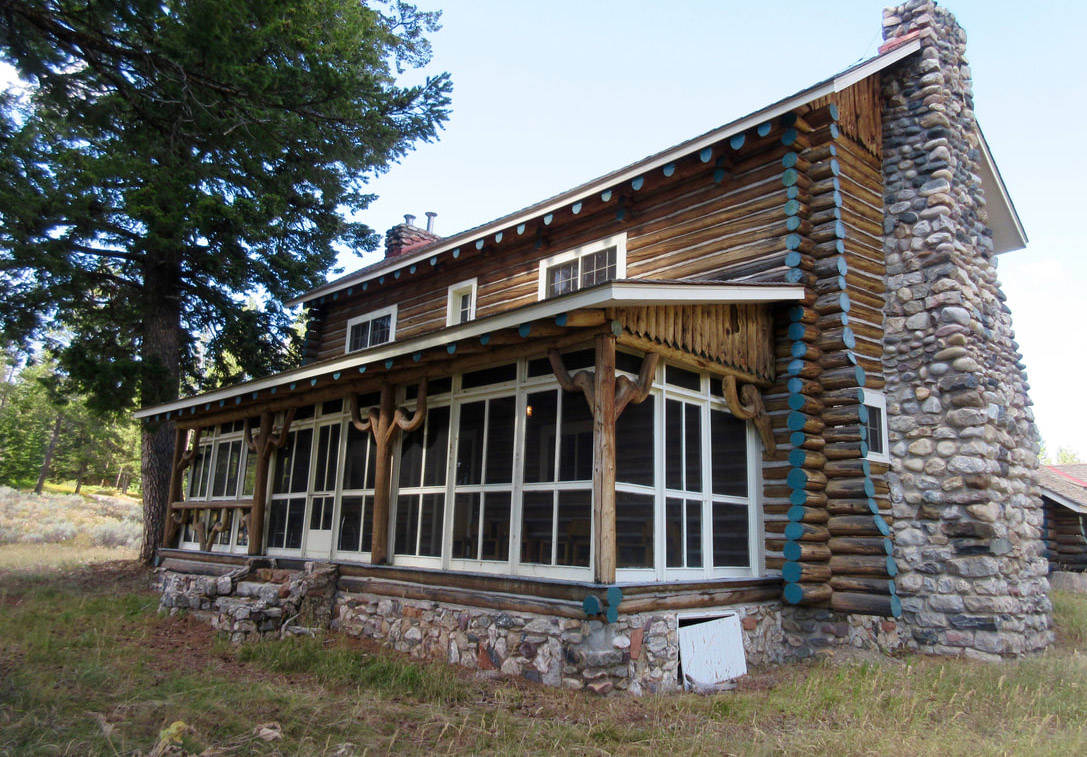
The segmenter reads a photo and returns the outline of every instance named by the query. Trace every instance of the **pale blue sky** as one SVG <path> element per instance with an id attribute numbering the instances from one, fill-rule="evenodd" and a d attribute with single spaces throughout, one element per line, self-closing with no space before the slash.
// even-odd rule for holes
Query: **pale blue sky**
<path id="1" fill-rule="evenodd" d="M 454 80 L 453 115 L 439 142 L 421 147 L 371 185 L 380 197 L 362 218 L 380 232 L 401 221 L 404 213 L 438 212 L 437 231 L 445 236 L 492 220 L 739 117 L 804 88 L 874 54 L 881 40 L 882 2 L 870 0 L 835 0 L 831 2 L 602 2 L 559 0 L 529 3 L 470 0 L 448 0 L 443 3 L 420 2 L 421 8 L 443 8 L 443 30 L 434 36 L 434 71 L 449 70 Z M 1084 212 L 1076 187 L 1087 174 L 1084 145 L 1085 85 L 1078 54 L 1087 22 L 1087 3 L 947 0 L 968 35 L 968 54 L 974 77 L 976 112 L 1031 241 L 1027 249 L 1002 255 L 998 266 L 1028 371 L 1038 424 L 1049 448 L 1072 447 L 1087 461 L 1087 404 L 1079 400 L 1079 381 L 1087 375 L 1087 334 L 1081 325 L 1087 269 L 1077 222 Z M 359 265 L 357 258 L 342 261 L 351 269 Z"/>
<path id="2" fill-rule="evenodd" d="M 435 57 L 430 71 L 451 71 L 454 80 L 453 115 L 439 141 L 424 145 L 370 184 L 378 197 L 362 219 L 381 232 L 401 221 L 404 213 L 438 212 L 437 232 L 448 235 L 497 218 L 761 108 L 873 55 L 881 40 L 882 3 L 877 0 L 786 1 L 674 0 L 670 2 L 569 0 L 518 2 L 511 0 L 418 0 L 422 9 L 443 9 L 443 30 L 433 36 Z M 1079 400 L 1079 383 L 1087 374 L 1087 340 L 1082 325 L 1087 259 L 1076 223 L 1085 213 L 1077 191 L 1087 171 L 1084 143 L 1087 86 L 1078 58 L 1087 24 L 1087 2 L 1062 1 L 947 0 L 967 32 L 977 115 L 1031 241 L 1025 250 L 1001 255 L 998 266 L 1028 371 L 1039 428 L 1051 451 L 1069 446 L 1087 461 L 1087 404 Z M 374 260 L 347 256 L 341 262 L 349 271 Z"/>

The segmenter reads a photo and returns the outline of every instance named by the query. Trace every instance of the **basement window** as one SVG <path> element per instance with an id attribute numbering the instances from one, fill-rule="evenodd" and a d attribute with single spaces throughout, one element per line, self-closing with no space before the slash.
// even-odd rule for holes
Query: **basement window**
<path id="1" fill-rule="evenodd" d="M 863 393 L 863 404 L 867 412 L 866 426 L 868 451 L 867 459 L 871 461 L 889 463 L 888 434 L 886 404 L 886 398 L 883 393 L 865 389 Z"/>
<path id="2" fill-rule="evenodd" d="M 619 234 L 560 254 L 540 262 L 539 295 L 540 300 L 559 296 L 625 277 L 625 234 Z"/>
<path id="3" fill-rule="evenodd" d="M 349 353 L 362 350 L 394 341 L 397 310 L 395 305 L 388 308 L 375 311 L 348 320 L 348 337 L 345 351 Z"/>

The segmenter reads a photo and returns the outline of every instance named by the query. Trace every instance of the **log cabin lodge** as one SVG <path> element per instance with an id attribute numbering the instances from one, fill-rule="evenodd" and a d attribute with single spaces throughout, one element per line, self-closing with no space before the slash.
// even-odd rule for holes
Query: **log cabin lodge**
<path id="1" fill-rule="evenodd" d="M 173 482 L 162 548 L 163 606 L 200 612 L 237 641 L 286 632 L 297 619 L 383 640 L 400 650 L 573 688 L 668 690 L 706 662 L 710 684 L 726 675 L 701 658 L 708 647 L 730 661 L 774 662 L 842 644 L 996 658 L 1044 648 L 1051 637 L 1035 471 L 1037 446 L 1022 370 L 995 274 L 995 255 L 1025 246 L 1025 235 L 973 114 L 962 29 L 930 0 L 913 0 L 884 14 L 885 43 L 877 56 L 751 115 L 486 225 L 442 239 L 408 218 L 388 233 L 385 259 L 297 298 L 309 315 L 304 364 L 298 369 L 140 411 L 143 420 L 177 425 Z M 684 634 L 714 620 L 713 641 L 685 650 Z"/>

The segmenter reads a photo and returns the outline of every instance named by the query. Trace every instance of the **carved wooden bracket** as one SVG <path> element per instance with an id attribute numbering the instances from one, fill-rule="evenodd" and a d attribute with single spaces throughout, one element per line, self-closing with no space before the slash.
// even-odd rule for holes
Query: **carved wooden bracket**
<path id="1" fill-rule="evenodd" d="M 287 412 L 283 425 L 278 433 L 272 433 L 272 418 L 271 413 L 263 413 L 261 419 L 261 430 L 258 438 L 254 441 L 248 417 L 244 422 L 243 437 L 248 449 L 252 452 L 260 454 L 262 457 L 268 455 L 274 449 L 278 449 L 283 447 L 288 437 L 290 427 L 296 414 L 297 408 L 290 408 Z"/>
<path id="2" fill-rule="evenodd" d="M 619 376 L 616 381 L 617 387 L 615 402 L 615 415 L 616 421 L 629 403 L 640 404 L 648 397 L 659 358 L 658 353 L 648 352 L 644 357 L 637 381 L 632 381 L 625 376 Z"/>
<path id="3" fill-rule="evenodd" d="M 195 429 L 191 438 L 191 447 L 187 446 L 180 456 L 176 465 L 178 472 L 181 472 L 190 466 L 195 459 L 199 451 L 200 439 L 203 429 L 199 427 Z"/>
<path id="4" fill-rule="evenodd" d="M 591 411 L 594 406 L 594 400 L 595 396 L 594 385 L 595 380 L 593 371 L 584 370 L 571 377 L 566 369 L 560 353 L 554 349 L 550 349 L 547 354 L 554 374 L 564 390 L 572 392 L 578 391 L 582 392 L 588 403 Z"/>
<path id="5" fill-rule="evenodd" d="M 425 422 L 427 407 L 427 396 L 428 382 L 426 378 L 420 382 L 415 412 L 410 415 L 405 408 L 397 408 L 390 422 L 383 428 L 379 408 L 369 408 L 367 412 L 367 418 L 363 421 L 357 395 L 353 396 L 350 403 L 351 421 L 355 428 L 364 433 L 372 433 L 376 439 L 386 444 L 390 443 L 395 433 L 399 430 L 410 432 L 418 429 Z"/>
<path id="6" fill-rule="evenodd" d="M 617 420 L 627 405 L 631 403 L 639 404 L 648 397 L 659 358 L 658 353 L 648 352 L 644 356 L 638 379 L 634 382 L 625 376 L 616 377 L 615 411 L 613 420 Z M 595 375 L 593 371 L 583 370 L 571 377 L 566 369 L 561 356 L 554 348 L 547 353 L 552 369 L 562 388 L 567 391 L 579 391 L 583 393 L 592 410 L 595 406 Z"/>
<path id="7" fill-rule="evenodd" d="M 766 452 L 772 459 L 777 459 L 779 454 L 773 434 L 773 428 L 771 419 L 765 409 L 758 387 L 752 384 L 745 384 L 738 389 L 736 376 L 725 376 L 722 380 L 722 389 L 725 400 L 732 414 L 736 417 L 743 420 L 752 420 L 762 440 Z"/>
<path id="8" fill-rule="evenodd" d="M 217 535 L 226 530 L 229 523 L 226 510 L 219 510 L 210 527 L 201 520 L 198 519 L 194 527 L 197 535 L 201 550 L 206 552 L 210 551 Z"/>

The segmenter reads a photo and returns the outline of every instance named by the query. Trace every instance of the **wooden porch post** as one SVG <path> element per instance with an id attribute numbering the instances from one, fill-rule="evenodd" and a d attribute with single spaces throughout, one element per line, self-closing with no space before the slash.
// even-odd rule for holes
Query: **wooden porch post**
<path id="1" fill-rule="evenodd" d="M 594 578 L 597 583 L 610 584 L 615 582 L 617 558 L 616 553 L 616 523 L 615 400 L 615 353 L 616 337 L 609 332 L 596 336 L 593 402 L 594 436 L 594 470 L 593 491 L 594 551 L 595 555 Z"/>
<path id="2" fill-rule="evenodd" d="M 186 444 L 188 440 L 188 429 L 177 427 L 175 431 L 175 439 L 165 517 L 163 525 L 162 547 L 171 547 L 178 523 L 174 522 L 173 503 L 181 501 L 183 494 L 182 490 L 183 474 L 189 463 L 195 455 L 189 456 L 186 449 Z M 199 432 L 197 432 L 194 450 L 199 443 Z"/>
<path id="3" fill-rule="evenodd" d="M 248 534 L 248 554 L 253 557 L 264 553 L 264 527 L 265 513 L 268 496 L 268 476 L 271 453 L 276 449 L 283 447 L 287 440 L 289 429 L 297 409 L 293 408 L 288 411 L 283 426 L 277 435 L 272 433 L 274 416 L 270 410 L 261 413 L 260 427 L 257 439 L 252 438 L 248 420 L 245 421 L 244 436 L 248 449 L 257 456 L 256 461 L 253 500 L 247 524 Z"/>
<path id="4" fill-rule="evenodd" d="M 415 413 L 410 418 L 405 410 L 395 407 L 396 385 L 386 384 L 382 385 L 379 409 L 370 409 L 366 420 L 362 419 L 357 395 L 351 401 L 352 424 L 360 431 L 372 433 L 375 443 L 375 470 L 371 557 L 371 564 L 386 564 L 389 557 L 389 534 L 392 461 L 393 445 L 399 431 L 414 431 L 424 423 L 426 417 L 428 381 L 425 377 L 419 384 Z"/>
<path id="5" fill-rule="evenodd" d="M 376 451 L 371 559 L 372 564 L 387 564 L 389 553 L 389 525 L 392 459 L 392 436 L 388 431 L 393 421 L 395 387 L 385 383 L 382 387 L 377 422 L 371 429 L 375 439 Z"/>

